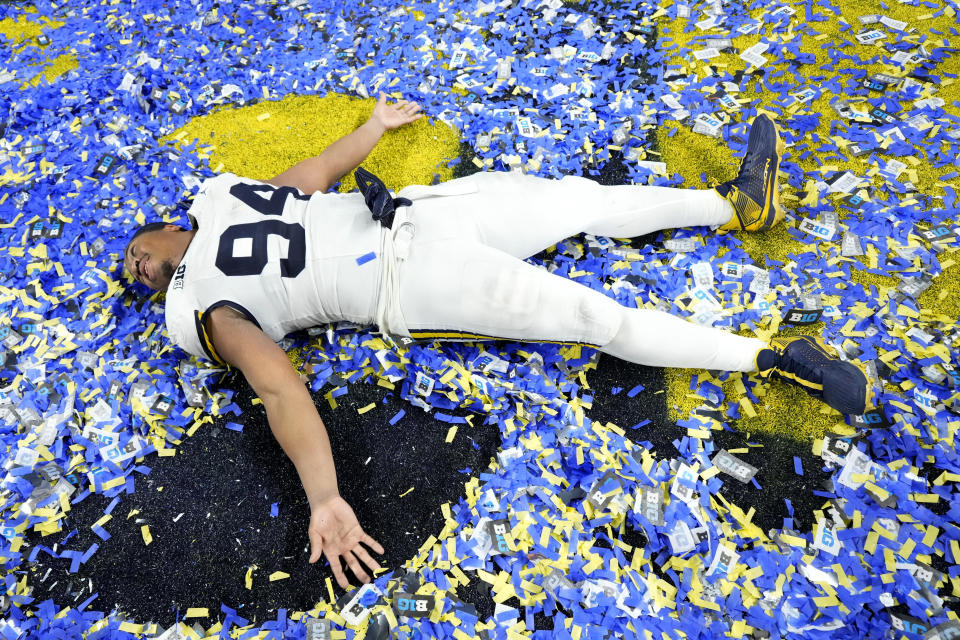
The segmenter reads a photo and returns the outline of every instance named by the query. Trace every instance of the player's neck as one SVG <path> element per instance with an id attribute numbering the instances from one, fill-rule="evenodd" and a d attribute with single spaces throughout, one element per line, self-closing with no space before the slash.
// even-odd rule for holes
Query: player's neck
<path id="1" fill-rule="evenodd" d="M 178 237 L 177 239 L 181 246 L 181 250 L 175 264 L 179 265 L 182 261 L 188 249 L 196 234 L 196 229 L 186 231 L 181 234 L 177 234 L 178 236 L 182 235 L 184 237 Z"/>
<path id="2" fill-rule="evenodd" d="M 176 244 L 174 254 L 176 257 L 173 261 L 175 268 L 181 264 L 186 253 L 196 233 L 195 229 L 186 231 L 175 234 L 176 240 L 175 239 Z M 163 291 L 167 291 L 170 283 L 168 283 L 163 289 Z"/>

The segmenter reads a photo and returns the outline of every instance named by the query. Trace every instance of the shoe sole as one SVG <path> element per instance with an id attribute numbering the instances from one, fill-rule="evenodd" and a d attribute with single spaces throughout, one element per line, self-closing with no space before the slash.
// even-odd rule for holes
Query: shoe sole
<path id="1" fill-rule="evenodd" d="M 777 224 L 785 218 L 785 213 L 781 207 L 780 198 L 779 179 L 778 175 L 780 162 L 785 150 L 785 144 L 780 134 L 780 128 L 774 120 L 774 130 L 777 142 L 776 147 L 776 157 L 775 166 L 773 172 L 773 185 L 772 206 L 774 210 L 774 218 L 768 225 L 759 227 L 762 229 L 769 228 Z"/>
<path id="2" fill-rule="evenodd" d="M 785 149 L 785 145 L 780 135 L 780 128 L 772 118 L 766 116 L 773 126 L 776 141 L 775 150 L 774 164 L 771 170 L 772 187 L 764 186 L 764 201 L 759 222 L 748 226 L 745 230 L 756 231 L 769 229 L 784 219 L 785 215 L 781 207 L 779 193 L 778 175 L 781 156 Z"/>

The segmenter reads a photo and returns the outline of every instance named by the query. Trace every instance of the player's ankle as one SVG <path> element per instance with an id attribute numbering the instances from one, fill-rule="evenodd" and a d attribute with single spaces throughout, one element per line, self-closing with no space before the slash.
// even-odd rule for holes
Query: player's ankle
<path id="1" fill-rule="evenodd" d="M 774 350 L 768 346 L 759 350 L 755 357 L 756 372 L 763 378 L 767 378 L 776 368 L 778 364 L 778 359 Z"/>
<path id="2" fill-rule="evenodd" d="M 722 185 L 718 185 L 708 190 L 713 197 L 712 216 L 713 220 L 710 225 L 712 229 L 717 230 L 728 226 L 735 217 L 735 210 L 731 202 L 719 188 Z"/>

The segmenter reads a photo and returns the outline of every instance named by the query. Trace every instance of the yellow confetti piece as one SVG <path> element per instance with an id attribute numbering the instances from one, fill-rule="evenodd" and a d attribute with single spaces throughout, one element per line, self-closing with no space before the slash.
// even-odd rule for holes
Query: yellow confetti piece
<path id="1" fill-rule="evenodd" d="M 720 473 L 720 467 L 714 466 L 701 472 L 700 475 L 703 480 L 707 480 L 711 478 Z"/>
<path id="2" fill-rule="evenodd" d="M 867 542 L 863 546 L 864 551 L 868 553 L 876 553 L 877 549 L 877 543 L 880 539 L 880 535 L 876 531 L 872 531 L 867 534 Z"/>
<path id="3" fill-rule="evenodd" d="M 376 408 L 376 403 L 371 403 L 366 406 L 359 409 L 358 408 L 358 413 L 362 415 L 370 411 L 375 408 Z"/>
<path id="4" fill-rule="evenodd" d="M 143 525 L 141 528 L 141 534 L 144 541 L 145 545 L 149 545 L 153 540 L 153 538 L 148 525 Z"/>
<path id="5" fill-rule="evenodd" d="M 450 443 L 453 441 L 457 431 L 458 425 L 452 425 L 449 429 L 446 435 L 445 442 Z"/>
<path id="6" fill-rule="evenodd" d="M 282 580 L 290 577 L 289 574 L 282 571 L 276 571 L 271 573 L 269 577 L 270 582 Z"/>
<path id="7" fill-rule="evenodd" d="M 258 568 L 257 565 L 253 565 L 247 569 L 245 576 L 245 586 L 247 590 L 252 590 L 253 578 L 253 574 L 256 570 Z"/>
<path id="8" fill-rule="evenodd" d="M 400 498 L 404 497 L 413 491 L 414 491 L 415 487 L 412 487 L 410 488 L 402 494 L 399 495 Z"/>
<path id="9" fill-rule="evenodd" d="M 327 392 L 324 396 L 333 411 L 337 408 L 338 404 L 335 398 L 334 399 L 331 393 L 337 389 L 332 390 Z"/>
<path id="10" fill-rule="evenodd" d="M 806 545 L 806 541 L 802 538 L 794 536 L 787 534 L 782 534 L 780 537 L 781 540 L 792 546 L 799 547 L 803 547 Z"/>
<path id="11" fill-rule="evenodd" d="M 98 526 L 101 527 L 105 524 L 112 519 L 112 515 L 108 514 L 105 514 L 92 525 L 90 526 L 94 527 Z"/>
<path id="12" fill-rule="evenodd" d="M 600 568 L 603 564 L 603 558 L 597 553 L 585 566 L 584 564 L 583 571 L 586 573 L 591 573 L 596 570 Z"/>
<path id="13" fill-rule="evenodd" d="M 200 618 L 209 616 L 209 612 L 208 608 L 189 607 L 184 617 L 185 619 L 190 618 Z"/>

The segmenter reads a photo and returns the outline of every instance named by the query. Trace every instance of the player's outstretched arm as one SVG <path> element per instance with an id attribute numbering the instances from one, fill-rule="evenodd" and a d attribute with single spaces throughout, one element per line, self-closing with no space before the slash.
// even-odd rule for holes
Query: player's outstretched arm
<path id="1" fill-rule="evenodd" d="M 369 119 L 356 130 L 334 142 L 320 154 L 302 161 L 266 182 L 278 186 L 292 186 L 310 195 L 318 190 L 326 191 L 341 178 L 358 167 L 366 158 L 386 131 L 391 130 L 412 122 L 422 117 L 421 108 L 417 103 L 404 100 L 387 105 L 385 93 L 380 93 L 378 101 Z"/>
<path id="2" fill-rule="evenodd" d="M 381 568 L 360 543 L 366 544 L 380 554 L 384 549 L 361 528 L 352 509 L 339 494 L 332 452 L 324 424 L 316 410 L 312 398 L 283 350 L 256 326 L 233 309 L 221 307 L 212 311 L 205 323 L 215 348 L 222 359 L 241 370 L 264 405 L 272 432 L 297 469 L 311 508 L 309 535 L 311 549 L 310 562 L 315 562 L 323 552 L 329 561 L 338 584 L 343 588 L 349 586 L 340 561 L 344 561 L 362 583 L 370 579 L 361 562 L 374 571 Z"/>

